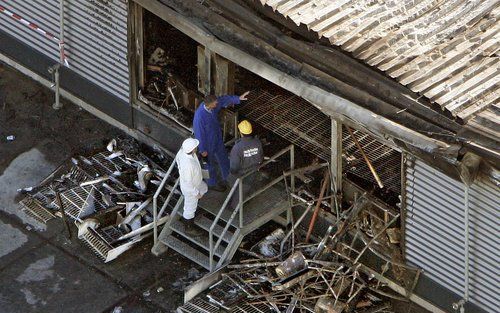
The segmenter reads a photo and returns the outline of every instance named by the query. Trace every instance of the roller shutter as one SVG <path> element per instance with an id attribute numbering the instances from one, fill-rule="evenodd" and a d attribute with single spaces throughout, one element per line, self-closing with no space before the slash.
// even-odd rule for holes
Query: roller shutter
<path id="1" fill-rule="evenodd" d="M 465 184 L 450 178 L 421 161 L 414 159 L 407 162 L 406 201 L 407 215 L 405 223 L 406 229 L 406 255 L 408 262 L 422 268 L 428 277 L 459 295 L 464 295 L 465 265 Z M 499 276 L 500 269 L 498 264 L 500 247 L 499 235 L 500 225 L 499 215 L 500 211 L 500 188 L 485 177 L 479 177 L 469 190 L 469 289 L 470 301 L 489 312 L 496 312 L 500 304 L 498 296 Z"/>
<path id="2" fill-rule="evenodd" d="M 65 50 L 68 57 L 71 70 L 94 83 L 112 94 L 127 102 L 129 98 L 129 76 L 127 56 L 127 32 L 128 0 L 66 0 L 64 19 Z M 0 1 L 0 4 L 8 10 L 37 25 L 42 29 L 59 37 L 59 0 L 11 0 L 9 1 Z M 0 14 L 0 25 L 2 29 L 19 40 L 54 60 L 58 62 L 59 56 L 58 43 L 35 31 L 5 14 Z"/>

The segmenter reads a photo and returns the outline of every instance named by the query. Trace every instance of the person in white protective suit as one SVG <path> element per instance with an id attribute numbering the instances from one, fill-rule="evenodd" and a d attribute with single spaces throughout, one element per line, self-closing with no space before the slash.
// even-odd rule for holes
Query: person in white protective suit
<path id="1" fill-rule="evenodd" d="M 184 197 L 183 220 L 187 234 L 194 236 L 199 236 L 204 233 L 194 224 L 195 220 L 194 219 L 198 204 L 198 200 L 208 191 L 208 186 L 203 180 L 202 171 L 200 163 L 197 156 L 197 148 L 200 142 L 196 139 L 188 138 L 183 143 L 181 148 L 176 156 L 176 160 L 179 171 L 180 188 Z"/>

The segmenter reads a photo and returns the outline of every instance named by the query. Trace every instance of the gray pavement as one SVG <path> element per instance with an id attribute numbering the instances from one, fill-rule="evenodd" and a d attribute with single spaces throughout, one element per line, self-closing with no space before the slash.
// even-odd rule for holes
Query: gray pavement
<path id="1" fill-rule="evenodd" d="M 151 240 L 143 242 L 110 263 L 104 264 L 73 234 L 72 239 L 68 240 L 59 219 L 53 219 L 46 225 L 41 224 L 18 210 L 18 201 L 22 198 L 17 189 L 36 185 L 72 155 L 87 152 L 102 146 L 109 138 L 124 134 L 70 103 L 64 103 L 63 110 L 55 111 L 51 108 L 53 99 L 52 92 L 0 63 L 0 313 L 33 312 L 171 312 L 182 303 L 183 292 L 182 287 L 184 282 L 190 279 L 188 272 L 195 266 L 171 250 L 160 258 L 150 254 Z M 17 137 L 13 142 L 5 138 L 10 135 Z"/>

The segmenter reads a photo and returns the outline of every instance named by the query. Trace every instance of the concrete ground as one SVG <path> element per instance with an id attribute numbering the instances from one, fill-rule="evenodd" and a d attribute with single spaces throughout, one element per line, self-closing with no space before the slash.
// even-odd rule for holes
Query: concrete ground
<path id="1" fill-rule="evenodd" d="M 122 133 L 121 132 L 70 103 L 64 103 L 63 109 L 55 112 L 51 107 L 54 98 L 52 92 L 0 62 L 0 313 L 38 312 L 172 312 L 182 301 L 184 284 L 200 276 L 199 269 L 171 250 L 162 257 L 155 257 L 150 253 L 151 241 L 142 243 L 109 264 L 103 263 L 73 235 L 71 240 L 67 240 L 60 219 L 51 220 L 48 225 L 42 225 L 17 210 L 17 203 L 22 198 L 17 189 L 36 185 L 70 156 L 101 147 L 106 140 Z M 16 136 L 12 142 L 5 138 L 11 135 Z"/>
<path id="2" fill-rule="evenodd" d="M 152 245 L 151 240 L 141 243 L 110 263 L 104 264 L 75 236 L 76 227 L 72 227 L 72 239 L 68 240 L 60 220 L 55 218 L 46 225 L 40 224 L 17 209 L 18 203 L 22 196 L 17 189 L 36 185 L 52 172 L 65 160 L 74 155 L 87 153 L 95 149 L 101 149 L 108 140 L 123 133 L 72 104 L 65 102 L 63 109 L 56 111 L 52 109 L 53 93 L 47 89 L 0 62 L 0 313 L 35 312 L 83 312 L 87 313 L 107 312 L 120 313 L 173 312 L 183 302 L 183 288 L 203 274 L 202 270 L 172 250 L 160 257 L 153 256 L 150 251 Z M 404 303 L 394 303 L 396 312 L 426 312 L 422 308 Z M 16 136 L 12 142 L 6 139 L 11 135 Z M 266 234 L 271 230 L 267 228 L 262 232 Z"/>

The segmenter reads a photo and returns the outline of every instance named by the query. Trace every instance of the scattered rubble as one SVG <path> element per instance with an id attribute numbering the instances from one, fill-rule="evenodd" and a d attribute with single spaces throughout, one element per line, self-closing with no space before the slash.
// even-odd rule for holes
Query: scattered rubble
<path id="1" fill-rule="evenodd" d="M 400 214 L 386 211 L 370 201 L 366 194 L 361 196 L 345 210 L 317 243 L 309 243 L 305 240 L 307 228 L 294 225 L 286 233 L 281 229 L 275 230 L 248 251 L 239 249 L 244 253 L 253 257 L 228 266 L 222 275 L 222 279 L 213 285 L 203 294 L 191 300 L 178 309 L 178 312 L 216 312 L 227 310 L 231 312 L 336 312 L 392 312 L 392 300 L 407 300 L 419 278 L 420 270 L 408 266 L 403 263 L 399 243 L 399 229 L 396 224 Z M 302 199 L 303 206 L 308 205 L 307 212 L 314 205 L 313 201 L 294 193 L 294 199 Z M 402 295 L 392 289 L 392 282 L 404 287 L 406 294 Z M 318 203 L 323 199 L 320 195 Z M 296 221 L 301 224 L 302 219 Z"/>
<path id="2" fill-rule="evenodd" d="M 72 236 L 66 218 L 73 220 L 78 229 L 78 238 L 82 240 L 99 256 L 108 263 L 135 244 L 151 234 L 153 221 L 153 195 L 174 161 L 173 157 L 158 149 L 154 149 L 145 153 L 138 143 L 131 139 L 112 139 L 104 150 L 89 156 L 75 156 L 62 165 L 38 186 L 18 189 L 27 196 L 20 202 L 20 209 L 44 224 L 56 217 L 60 217 L 67 228 L 68 237 Z M 172 207 L 180 198 L 180 193 L 174 189 L 165 188 L 164 192 L 158 195 L 159 225 L 165 222 Z"/>

